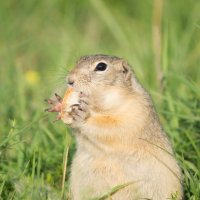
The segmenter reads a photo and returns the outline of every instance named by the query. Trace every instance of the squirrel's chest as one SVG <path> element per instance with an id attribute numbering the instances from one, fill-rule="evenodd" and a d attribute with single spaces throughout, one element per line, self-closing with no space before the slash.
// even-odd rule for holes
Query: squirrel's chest
<path id="1" fill-rule="evenodd" d="M 98 180 L 100 182 L 106 182 L 110 184 L 123 183 L 126 181 L 133 180 L 134 172 L 134 168 L 137 168 L 137 163 L 134 164 L 134 159 L 129 159 L 128 156 L 127 156 L 122 159 L 118 157 L 109 156 L 101 156 L 103 155 L 96 156 L 84 155 L 84 153 L 80 153 L 82 154 L 76 154 L 76 155 L 73 161 L 72 171 L 76 171 L 76 175 L 80 177 L 80 181 L 83 181 L 84 183 L 89 182 L 93 183 Z"/>
<path id="2" fill-rule="evenodd" d="M 97 157 L 93 157 L 88 155 L 81 154 L 77 154 L 74 159 L 72 168 L 71 173 L 71 178 L 72 190 L 80 189 L 79 194 L 85 196 L 91 196 L 95 197 L 96 196 L 101 195 L 105 192 L 111 190 L 113 187 L 118 186 L 123 184 L 127 184 L 131 182 L 135 179 L 133 171 L 133 167 L 130 171 L 125 167 L 133 165 L 124 160 L 119 160 L 115 158 L 101 156 Z M 134 187 L 135 189 L 135 184 Z M 134 186 L 129 186 L 132 187 Z"/>

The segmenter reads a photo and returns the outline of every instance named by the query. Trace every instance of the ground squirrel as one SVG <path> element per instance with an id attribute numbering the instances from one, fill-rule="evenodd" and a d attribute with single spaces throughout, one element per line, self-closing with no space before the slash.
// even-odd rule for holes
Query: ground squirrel
<path id="1" fill-rule="evenodd" d="M 75 67 L 69 74 L 67 79 L 69 87 L 79 93 L 79 103 L 72 106 L 72 110 L 68 113 L 73 119 L 70 124 L 76 137 L 77 145 L 77 150 L 74 157 L 71 169 L 71 187 L 72 195 L 74 200 L 85 200 L 94 198 L 104 194 L 116 186 L 129 183 L 127 186 L 113 194 L 110 199 L 117 200 L 127 200 L 150 199 L 155 200 L 182 199 L 181 173 L 173 154 L 172 148 L 166 135 L 162 128 L 149 95 L 137 80 L 134 73 L 131 68 L 125 60 L 114 56 L 100 55 L 91 55 L 80 58 Z M 48 111 L 61 111 L 60 104 L 63 101 L 58 97 L 60 103 L 53 102 L 53 108 Z M 52 100 L 48 101 L 52 104 Z"/>

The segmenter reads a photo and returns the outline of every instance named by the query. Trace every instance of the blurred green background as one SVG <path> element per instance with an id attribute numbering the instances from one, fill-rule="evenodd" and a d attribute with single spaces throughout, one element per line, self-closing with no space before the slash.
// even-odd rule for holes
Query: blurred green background
<path id="1" fill-rule="evenodd" d="M 9 0 L 0 2 L 0 150 L 0 199 L 71 199 L 68 190 L 68 184 L 70 163 L 75 149 L 74 139 L 70 134 L 70 132 L 62 122 L 52 123 L 56 116 L 44 114 L 45 104 L 43 100 L 52 96 L 56 90 L 61 96 L 63 90 L 66 86 L 65 77 L 78 58 L 83 55 L 100 53 L 115 55 L 125 58 L 132 66 L 138 78 L 151 94 L 162 123 L 172 143 L 183 172 L 184 193 L 187 199 L 200 200 L 200 81 L 200 1 L 192 0 L 175 1 L 153 0 L 128 0 L 124 1 L 116 0 L 90 0 L 86 1 L 54 0 L 49 1 L 45 0 Z M 63 167 L 67 161 L 66 176 L 63 176 Z"/>

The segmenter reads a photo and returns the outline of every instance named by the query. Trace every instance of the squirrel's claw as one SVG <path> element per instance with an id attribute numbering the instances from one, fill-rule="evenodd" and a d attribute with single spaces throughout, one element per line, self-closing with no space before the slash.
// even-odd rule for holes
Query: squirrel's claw
<path id="1" fill-rule="evenodd" d="M 54 105 L 56 104 L 56 101 L 51 99 L 45 99 L 44 101 L 49 104 Z"/>
<path id="2" fill-rule="evenodd" d="M 62 102 L 62 98 L 56 93 L 55 92 L 56 99 L 61 103 Z"/>
<path id="3" fill-rule="evenodd" d="M 52 108 L 48 108 L 43 111 L 47 112 L 60 112 L 54 107 Z"/>
<path id="4" fill-rule="evenodd" d="M 57 103 L 57 104 L 53 106 L 55 107 L 48 108 L 44 110 L 47 112 L 61 112 L 61 103 Z"/>
<path id="5" fill-rule="evenodd" d="M 54 123 L 60 120 L 61 120 L 61 113 L 59 113 L 56 118 L 53 122 Z"/>

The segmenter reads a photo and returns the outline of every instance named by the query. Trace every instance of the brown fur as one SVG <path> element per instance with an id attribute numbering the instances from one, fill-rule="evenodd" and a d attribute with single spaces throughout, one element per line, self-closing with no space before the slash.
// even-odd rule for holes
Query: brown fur
<path id="1" fill-rule="evenodd" d="M 171 146 L 161 126 L 153 106 L 150 96 L 139 83 L 127 63 L 122 59 L 115 57 L 100 55 L 82 57 L 78 62 L 76 66 L 69 75 L 70 80 L 74 81 L 73 90 L 85 93 L 88 97 L 89 101 L 87 111 L 90 113 L 79 122 L 75 121 L 72 125 L 77 141 L 77 150 L 72 164 L 71 173 L 71 188 L 74 200 L 82 200 L 96 197 L 105 193 L 114 187 L 121 184 L 133 183 L 112 195 L 111 199 L 116 200 L 127 200 L 142 199 L 165 200 L 170 198 L 172 194 L 177 193 L 177 199 L 182 199 L 182 191 L 180 170 L 174 157 Z M 95 72 L 95 66 L 100 62 L 106 62 L 109 68 L 103 72 Z"/>

